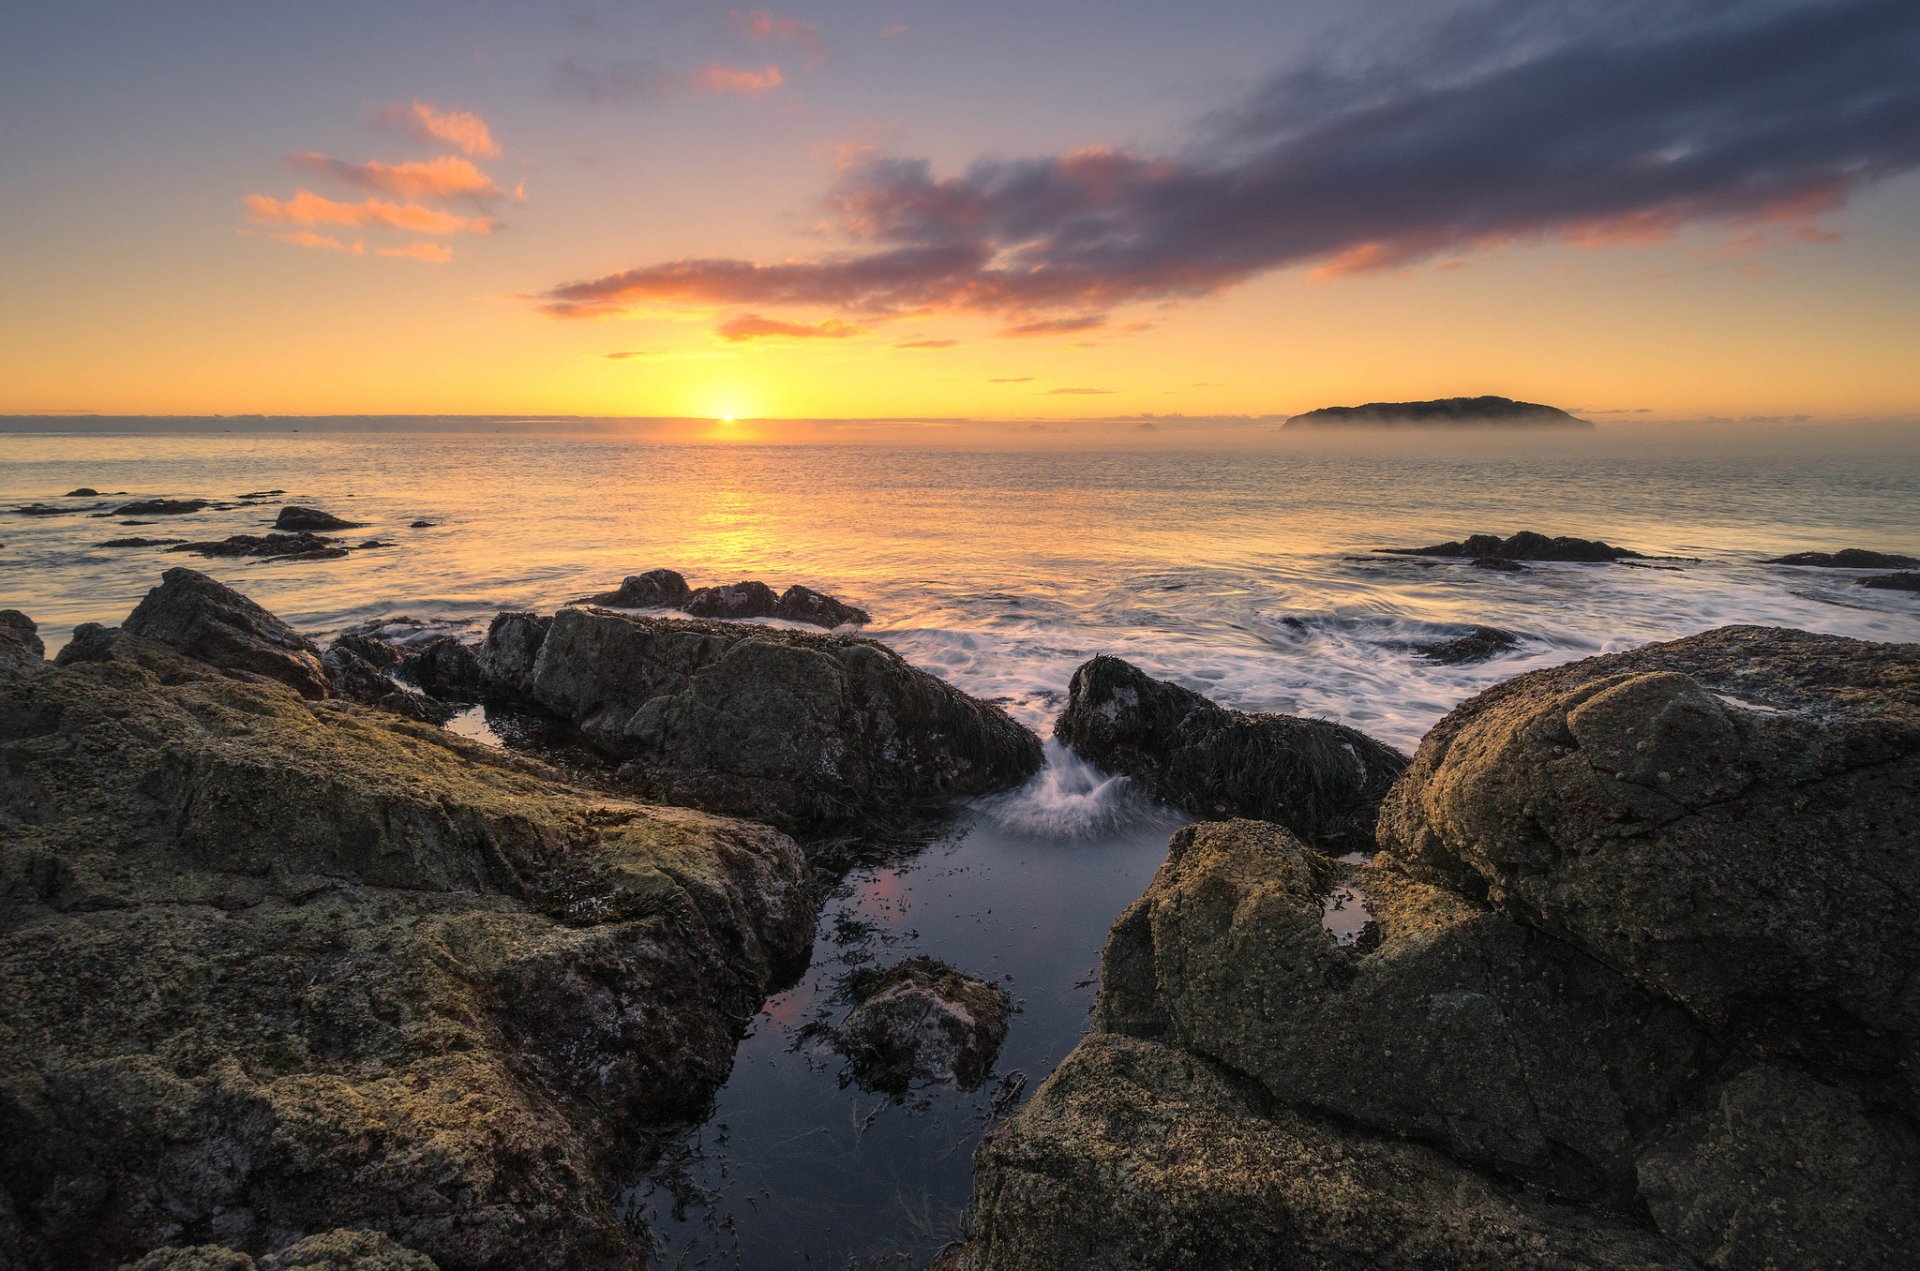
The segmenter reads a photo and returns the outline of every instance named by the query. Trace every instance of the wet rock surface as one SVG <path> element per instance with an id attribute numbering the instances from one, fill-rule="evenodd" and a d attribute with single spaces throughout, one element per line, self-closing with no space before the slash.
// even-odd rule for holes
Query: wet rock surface
<path id="1" fill-rule="evenodd" d="M 898 815 L 910 807 L 1015 786 L 1041 766 L 1040 741 L 996 706 L 976 701 L 873 641 L 780 629 L 565 608 L 549 620 L 529 614 L 499 614 L 476 657 L 488 692 L 497 699 L 569 720 L 589 744 L 621 762 L 620 778 L 649 797 L 799 825 Z"/>
<path id="2" fill-rule="evenodd" d="M 311 699 L 326 696 L 326 679 L 317 646 L 267 611 L 233 589 L 191 569 L 177 567 L 164 572 L 161 584 L 149 592 L 118 630 L 118 635 L 164 648 L 229 676 L 282 683 Z M 78 630 L 73 643 L 62 653 L 63 659 L 109 657 L 111 640 L 103 633 L 83 641 Z M 140 659 L 137 649 L 123 649 L 131 661 Z"/>
<path id="3" fill-rule="evenodd" d="M 183 515 L 196 513 L 214 505 L 211 500 L 201 499 L 174 500 L 161 498 L 135 501 L 113 508 L 111 514 L 119 516 Z"/>
<path id="4" fill-rule="evenodd" d="M 1920 566 L 1920 558 L 1897 554 L 1850 548 L 1831 553 L 1813 551 L 1797 553 L 1761 561 L 1766 564 L 1849 569 L 1900 569 Z"/>
<path id="5" fill-rule="evenodd" d="M 1468 558 L 1479 568 L 1501 568 L 1486 562 L 1553 561 L 1602 562 L 1641 557 L 1641 553 L 1600 541 L 1566 537 L 1551 537 L 1532 531 L 1520 531 L 1505 539 L 1493 534 L 1475 534 L 1463 541 L 1451 541 L 1419 548 L 1378 548 L 1379 552 L 1393 555 Z"/>
<path id="6" fill-rule="evenodd" d="M 101 541 L 98 545 L 105 548 L 126 548 L 168 546 L 184 543 L 188 541 L 181 538 L 132 536 Z"/>
<path id="7" fill-rule="evenodd" d="M 1418 655 L 1427 661 L 1448 665 L 1460 665 L 1482 662 L 1514 649 L 1519 645 L 1519 637 L 1514 633 L 1498 628 L 1478 626 L 1465 635 L 1446 640 L 1432 642 L 1419 646 Z"/>
<path id="8" fill-rule="evenodd" d="M 1858 580 L 1858 584 L 1869 588 L 1885 590 L 1920 591 L 1920 572 L 1907 571 L 1867 577 Z"/>
<path id="9" fill-rule="evenodd" d="M 275 520 L 275 528 L 282 531 L 295 531 L 320 532 L 354 528 L 360 528 L 364 523 L 346 520 L 320 509 L 297 505 L 288 505 L 281 508 Z"/>
<path id="10" fill-rule="evenodd" d="M 349 549 L 339 544 L 338 540 L 304 532 L 300 533 L 273 533 L 262 536 L 236 535 L 217 541 L 187 542 L 171 547 L 171 551 L 191 553 L 207 557 L 271 557 L 295 560 L 336 559 L 347 555 Z"/>
<path id="11" fill-rule="evenodd" d="M 1196 692 L 1149 676 L 1121 659 L 1101 655 L 1080 666 L 1072 679 L 1067 706 L 1056 723 L 1055 735 L 1084 758 L 1106 770 L 1138 780 L 1155 798 L 1203 817 L 1236 816 L 1275 821 L 1310 839 L 1358 846 L 1370 843 L 1379 803 L 1407 763 L 1405 755 L 1355 730 L 1335 723 L 1278 714 L 1252 715 L 1223 708 Z"/>
<path id="12" fill-rule="evenodd" d="M 120 629 L 82 628 L 77 657 L 41 662 L 26 620 L 0 619 L 0 1142 L 0 1236 L 25 1267 L 109 1266 L 146 1257 L 154 1268 L 615 1267 L 645 1262 L 611 1205 L 611 1168 L 628 1168 L 633 1133 L 696 1113 L 728 1071 L 739 1029 L 781 967 L 809 946 L 815 905 L 795 843 L 767 827 L 635 802 L 558 782 L 541 766 L 413 722 L 338 701 L 312 701 L 257 668 L 262 646 L 302 667 L 309 647 L 286 647 L 271 616 L 208 579 L 176 570 Z"/>
<path id="13" fill-rule="evenodd" d="M 1331 1267 L 1382 1266 L 1905 1267 L 1920 1233 L 1920 1133 L 1915 1120 L 1913 972 L 1920 750 L 1920 650 L 1775 629 L 1733 628 L 1518 677 L 1465 702 L 1431 732 L 1383 807 L 1372 864 L 1331 860 L 1276 825 L 1239 822 L 1185 828 L 1147 894 L 1115 925 L 1104 957 L 1095 1031 L 976 1156 L 976 1237 L 953 1263 L 985 1270 L 1050 1266 Z M 1325 926 L 1325 898 L 1336 888 L 1359 888 L 1373 914 L 1367 937 L 1343 946 Z"/>
<path id="14" fill-rule="evenodd" d="M 919 957 L 882 970 L 856 970 L 846 988 L 853 1007 L 831 1036 L 832 1045 L 845 1056 L 856 1079 L 868 1088 L 901 1094 L 920 1082 L 950 1082 L 967 1091 L 976 1088 L 988 1076 L 1008 1029 L 1012 1013 L 1011 999 L 1001 986 L 965 975 L 936 959 Z"/>
<path id="15" fill-rule="evenodd" d="M 690 588 L 682 575 L 670 569 L 656 569 L 625 578 L 619 588 L 580 599 L 575 604 L 628 608 L 675 608 L 697 617 L 731 620 L 778 618 L 831 629 L 843 625 L 869 623 L 872 617 L 864 610 L 804 586 L 794 585 L 778 595 L 766 583 L 750 580 L 722 586 Z"/>

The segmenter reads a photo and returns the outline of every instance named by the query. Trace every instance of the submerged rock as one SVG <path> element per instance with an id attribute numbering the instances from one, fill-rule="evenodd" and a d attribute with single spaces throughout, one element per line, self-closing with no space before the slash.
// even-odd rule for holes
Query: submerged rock
<path id="1" fill-rule="evenodd" d="M 1858 585 L 1876 589 L 1911 591 L 1920 591 L 1920 572 L 1898 572 L 1894 573 L 1872 576 L 1857 580 Z"/>
<path id="2" fill-rule="evenodd" d="M 1520 640 L 1516 634 L 1502 629 L 1477 625 L 1466 635 L 1419 646 L 1419 655 L 1427 661 L 1450 665 L 1460 665 L 1485 661 L 1516 648 Z"/>
<path id="3" fill-rule="evenodd" d="M 112 509 L 111 514 L 119 516 L 180 515 L 196 513 L 212 505 L 212 501 L 204 499 L 173 500 L 169 499 L 152 499 L 131 502 Z"/>
<path id="4" fill-rule="evenodd" d="M 135 536 L 102 541 L 98 546 L 105 548 L 120 548 L 170 546 L 187 542 L 187 540 L 179 538 L 153 538 Z"/>
<path id="5" fill-rule="evenodd" d="M 1735 628 L 1518 677 L 1462 704 L 1431 732 L 1383 809 L 1373 864 L 1331 861 L 1276 826 L 1241 821 L 1183 829 L 1148 892 L 1115 926 L 1104 957 L 1094 1032 L 976 1156 L 976 1236 L 952 1264 L 984 1271 L 1048 1267 L 1590 1266 L 1652 1268 L 1905 1267 L 1920 1233 L 1920 1134 L 1914 1097 L 1915 801 L 1920 793 L 1920 649 L 1776 630 Z M 1368 938 L 1343 946 L 1326 925 L 1327 896 L 1357 887 L 1373 914 Z"/>
<path id="6" fill-rule="evenodd" d="M 529 614 L 501 614 L 490 628 L 477 658 L 490 695 L 571 721 L 600 752 L 624 761 L 620 776 L 652 797 L 797 825 L 896 816 L 909 807 L 1016 786 L 1041 766 L 1040 741 L 996 706 L 979 702 L 871 641 L 772 628 L 566 608 L 549 620 Z"/>
<path id="7" fill-rule="evenodd" d="M 1202 817 L 1239 816 L 1274 821 L 1314 840 L 1369 843 L 1380 800 L 1408 762 L 1404 755 L 1356 730 L 1334 723 L 1279 714 L 1249 715 L 1219 706 L 1195 691 L 1152 678 L 1122 659 L 1099 655 L 1075 671 L 1066 708 L 1056 723 L 1055 736 L 1100 768 L 1138 780 L 1154 797 Z"/>
<path id="8" fill-rule="evenodd" d="M 918 957 L 884 970 L 856 971 L 848 988 L 854 1004 L 832 1039 L 864 1086 L 899 1093 L 920 1082 L 951 1082 L 963 1090 L 974 1090 L 988 1075 L 1008 1029 L 1013 1006 L 1006 992 L 997 984 L 967 976 L 934 958 Z"/>
<path id="9" fill-rule="evenodd" d="M 598 605 L 621 608 L 677 608 L 683 605 L 692 593 L 683 576 L 674 570 L 659 568 L 626 577 L 617 589 L 584 598 L 573 603 Z"/>
<path id="10" fill-rule="evenodd" d="M 149 1254 L 163 1268 L 478 1268 L 633 1266 L 646 1259 L 615 1211 L 613 1170 L 629 1168 L 634 1138 L 696 1114 L 727 1074 L 739 1032 L 780 968 L 808 948 L 815 908 L 797 845 L 766 827 L 638 803 L 558 783 L 536 766 L 433 728 L 340 702 L 309 702 L 280 684 L 229 679 L 224 661 L 189 677 L 185 653 L 126 631 L 160 629 L 161 609 L 219 607 L 173 578 L 142 622 L 81 638 L 129 641 L 174 661 L 166 678 L 130 658 L 16 664 L 0 650 L 0 1155 L 0 1236 L 28 1267 L 108 1267 Z"/>
<path id="11" fill-rule="evenodd" d="M 236 535 L 220 541 L 184 542 L 169 549 L 178 552 L 189 552 L 208 557 L 269 557 L 300 560 L 332 559 L 347 556 L 348 548 L 338 545 L 338 540 L 303 532 L 291 534 L 275 533 L 262 536 Z"/>
<path id="12" fill-rule="evenodd" d="M 1478 556 L 1470 562 L 1472 568 L 1496 572 L 1526 572 L 1526 566 L 1515 560 L 1497 556 Z"/>
<path id="13" fill-rule="evenodd" d="M 36 502 L 17 506 L 7 509 L 12 514 L 27 516 L 46 516 L 65 515 L 74 510 L 60 506 Z"/>
<path id="14" fill-rule="evenodd" d="M 167 569 L 160 585 L 151 590 L 124 622 L 119 632 L 164 646 L 222 673 L 240 678 L 272 680 L 286 685 L 311 699 L 326 696 L 326 680 L 317 647 L 250 599 L 211 578 L 185 567 Z M 74 655 L 95 651 L 101 646 L 91 645 Z"/>
<path id="15" fill-rule="evenodd" d="M 1899 569 L 1920 566 L 1920 559 L 1910 556 L 1851 548 L 1832 553 L 1808 551 L 1765 560 L 1759 563 L 1768 564 L 1849 569 Z"/>
<path id="16" fill-rule="evenodd" d="M 1493 534 L 1476 534 L 1463 541 L 1453 541 L 1416 548 L 1381 548 L 1376 550 L 1385 554 L 1431 557 L 1469 557 L 1477 568 L 1501 568 L 1492 561 L 1550 561 L 1601 562 L 1641 557 L 1641 553 L 1610 545 L 1602 541 L 1565 537 L 1550 537 L 1531 531 L 1520 531 L 1505 539 Z"/>
<path id="17" fill-rule="evenodd" d="M 363 523 L 349 521 L 319 509 L 297 505 L 289 505 L 281 508 L 276 518 L 275 528 L 284 531 L 308 531 L 312 532 L 329 531 L 362 527 Z"/>
<path id="18" fill-rule="evenodd" d="M 73 498 L 86 498 L 99 497 L 100 492 L 90 487 L 80 487 L 68 492 L 64 497 Z"/>

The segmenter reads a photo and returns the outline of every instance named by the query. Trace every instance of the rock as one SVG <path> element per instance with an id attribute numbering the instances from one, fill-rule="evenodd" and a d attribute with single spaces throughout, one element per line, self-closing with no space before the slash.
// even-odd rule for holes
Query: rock
<path id="1" fill-rule="evenodd" d="M 443 636 L 412 647 L 399 661 L 395 673 L 433 696 L 465 700 L 477 700 L 484 690 L 484 680 L 475 651 L 452 636 Z"/>
<path id="2" fill-rule="evenodd" d="M 1920 566 L 1920 559 L 1910 556 L 1851 548 L 1832 553 L 1808 551 L 1765 560 L 1759 563 L 1769 564 L 1849 569 L 1900 569 Z"/>
<path id="3" fill-rule="evenodd" d="M 274 528 L 284 531 L 306 531 L 313 532 L 330 531 L 362 527 L 363 523 L 348 521 L 319 509 L 295 505 L 288 505 L 281 508 L 276 519 Z"/>
<path id="4" fill-rule="evenodd" d="M 256 500 L 286 495 L 286 490 L 274 489 L 273 490 L 257 491 L 244 493 L 236 497 L 245 500 Z"/>
<path id="5" fill-rule="evenodd" d="M 868 612 L 798 584 L 788 587 L 775 605 L 773 616 L 792 621 L 807 623 L 829 629 L 851 624 L 866 624 L 872 620 Z"/>
<path id="6" fill-rule="evenodd" d="M 677 608 L 683 605 L 692 593 L 683 576 L 674 570 L 661 568 L 626 577 L 617 589 L 584 598 L 573 603 L 599 605 L 621 608 Z"/>
<path id="7" fill-rule="evenodd" d="M 125 537 L 103 541 L 97 545 L 104 548 L 152 547 L 167 546 L 184 543 L 188 540 L 177 538 Z"/>
<path id="8" fill-rule="evenodd" d="M 1519 637 L 1512 632 L 1485 626 L 1476 626 L 1466 635 L 1447 640 L 1427 643 L 1419 646 L 1419 655 L 1427 661 L 1451 665 L 1457 665 L 1482 662 L 1513 649 L 1519 644 Z"/>
<path id="9" fill-rule="evenodd" d="M 27 516 L 46 516 L 65 515 L 70 513 L 72 509 L 54 505 L 36 502 L 7 509 L 12 514 Z"/>
<path id="10" fill-rule="evenodd" d="M 373 550 L 391 548 L 397 545 L 391 542 L 377 539 L 368 539 L 356 545 L 357 550 Z"/>
<path id="11" fill-rule="evenodd" d="M 1203 817 L 1240 816 L 1275 821 L 1310 839 L 1358 844 L 1371 843 L 1373 824 L 1381 799 L 1408 762 L 1405 756 L 1349 727 L 1281 714 L 1251 715 L 1223 708 L 1191 690 L 1150 677 L 1123 660 L 1101 655 L 1082 665 L 1073 675 L 1067 707 L 1056 723 L 1055 735 L 1081 756 L 1105 770 L 1134 778 L 1158 799 Z"/>
<path id="12" fill-rule="evenodd" d="M 208 557 L 271 557 L 295 560 L 333 559 L 346 556 L 349 549 L 338 545 L 338 540 L 303 532 L 295 534 L 237 535 L 219 541 L 185 542 L 169 549 L 178 552 L 189 552 Z"/>
<path id="13" fill-rule="evenodd" d="M 775 616 L 779 602 L 774 592 L 764 583 L 757 581 L 744 581 L 729 585 L 700 588 L 692 592 L 678 607 L 697 618 L 739 619 Z"/>
<path id="14" fill-rule="evenodd" d="M 992 1130 L 976 1153 L 974 1238 L 953 1265 L 977 1271 L 1137 1271 L 1373 1271 L 1377 1268 L 1588 1268 L 1612 1271 L 1694 1270 L 1697 1265 L 1661 1237 L 1606 1213 L 1568 1207 L 1491 1180 L 1425 1146 L 1360 1131 L 1277 1104 L 1247 1080 L 1177 1047 L 1097 1032 L 1081 1043 L 1013 1118 Z"/>
<path id="15" fill-rule="evenodd" d="M 1583 948 L 1689 1009 L 1711 1028 L 1756 1050 L 1850 1077 L 1911 1109 L 1920 1108 L 1920 1002 L 1908 990 L 1920 929 L 1920 859 L 1911 832 L 1920 821 L 1920 645 L 1885 645 L 1773 628 L 1733 627 L 1520 676 L 1464 702 L 1431 731 L 1380 815 L 1380 842 L 1404 868 Z"/>
<path id="16" fill-rule="evenodd" d="M 1641 553 L 1610 545 L 1602 541 L 1563 537 L 1550 537 L 1530 531 L 1520 531 L 1506 539 L 1490 534 L 1474 534 L 1464 541 L 1453 541 L 1417 548 L 1378 548 L 1379 552 L 1396 555 L 1471 558 L 1475 566 L 1481 568 L 1501 568 L 1481 561 L 1549 561 L 1602 562 L 1641 557 Z"/>
<path id="17" fill-rule="evenodd" d="M 1319 427 L 1476 426 L 1593 428 L 1593 424 L 1558 408 L 1496 396 L 1479 396 L 1408 402 L 1377 402 L 1355 407 L 1338 406 L 1321 408 L 1288 418 L 1285 427 Z"/>
<path id="18" fill-rule="evenodd" d="M 110 514 L 118 516 L 183 515 L 199 512 L 212 505 L 211 500 L 199 499 L 173 500 L 167 499 L 151 499 L 131 502 L 112 509 Z"/>
<path id="19" fill-rule="evenodd" d="M 37 624 L 25 614 L 17 610 L 5 609 L 0 611 L 0 660 L 17 665 L 37 663 L 44 659 L 45 647 L 37 632 Z"/>
<path id="20" fill-rule="evenodd" d="M 161 584 L 148 592 L 120 629 L 126 633 L 162 644 L 224 673 L 242 678 L 272 680 L 290 686 L 307 698 L 325 697 L 326 682 L 317 647 L 245 596 L 196 571 L 176 566 L 163 574 Z"/>
<path id="21" fill-rule="evenodd" d="M 996 984 L 968 976 L 934 959 L 918 956 L 884 970 L 857 970 L 847 986 L 854 1005 L 834 1035 L 834 1045 L 845 1055 L 858 1079 L 869 1088 L 901 1093 L 920 1082 L 953 1083 L 963 1090 L 976 1089 L 989 1073 L 1008 1029 L 1012 1008 L 1007 992 Z"/>
<path id="22" fill-rule="evenodd" d="M 1469 563 L 1472 568 L 1498 572 L 1526 572 L 1526 566 L 1514 560 L 1496 556 L 1478 556 Z"/>
<path id="23" fill-rule="evenodd" d="M 1920 591 L 1920 572 L 1898 572 L 1889 574 L 1871 576 L 1857 580 L 1859 585 L 1876 589 L 1911 591 Z"/>
<path id="24" fill-rule="evenodd" d="M 409 718 L 443 724 L 454 712 L 416 691 L 398 683 L 387 675 L 380 664 L 360 651 L 361 646 L 350 638 L 335 641 L 322 656 L 322 664 L 327 676 L 330 694 L 335 697 L 368 705 Z"/>
<path id="25" fill-rule="evenodd" d="M 376 1268 L 642 1265 L 646 1253 L 616 1214 L 617 1173 L 632 1168 L 634 1143 L 699 1113 L 727 1074 L 742 1023 L 810 942 L 816 906 L 797 845 L 767 827 L 646 805 L 563 784 L 534 764 L 422 725 L 341 702 L 308 702 L 282 685 L 204 675 L 167 684 L 133 660 L 78 660 L 26 671 L 0 659 L 0 1143 L 0 1227 L 17 1235 L 25 1267 L 107 1267 L 157 1250 L 160 1267 Z M 185 661 L 185 655 L 125 630 L 117 638 Z"/>
<path id="26" fill-rule="evenodd" d="M 532 699 L 534 666 L 552 619 L 528 612 L 501 612 L 492 619 L 477 655 L 482 681 L 489 694 L 502 699 L 524 701 Z"/>
<path id="27" fill-rule="evenodd" d="M 434 527 L 437 523 L 425 520 L 416 520 L 410 523 L 409 528 L 419 529 L 420 528 L 429 528 Z"/>
<path id="28" fill-rule="evenodd" d="M 219 1245 L 161 1248 L 128 1265 L 125 1271 L 439 1271 L 435 1262 L 424 1255 L 407 1249 L 377 1231 L 338 1229 L 307 1237 L 283 1249 L 257 1259 Z"/>
<path id="29" fill-rule="evenodd" d="M 80 487 L 68 492 L 65 497 L 72 498 L 86 498 L 99 497 L 99 491 L 90 487 Z"/>
<path id="30" fill-rule="evenodd" d="M 650 797 L 800 826 L 895 815 L 907 809 L 1018 785 L 1041 766 L 1039 740 L 995 706 L 977 701 L 870 640 L 763 627 L 566 608 L 549 620 L 518 613 L 496 617 L 478 656 L 489 694 L 572 722 L 591 746 L 622 761 L 621 778 Z"/>

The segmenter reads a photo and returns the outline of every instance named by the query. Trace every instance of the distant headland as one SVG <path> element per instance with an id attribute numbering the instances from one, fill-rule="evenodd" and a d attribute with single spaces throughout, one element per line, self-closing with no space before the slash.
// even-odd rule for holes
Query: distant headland
<path id="1" fill-rule="evenodd" d="M 1593 424 L 1554 407 L 1497 396 L 1477 396 L 1409 402 L 1377 402 L 1356 406 L 1337 406 L 1321 408 L 1290 417 L 1285 426 L 1323 427 L 1330 426 L 1365 427 L 1430 426 L 1560 427 L 1593 428 Z"/>

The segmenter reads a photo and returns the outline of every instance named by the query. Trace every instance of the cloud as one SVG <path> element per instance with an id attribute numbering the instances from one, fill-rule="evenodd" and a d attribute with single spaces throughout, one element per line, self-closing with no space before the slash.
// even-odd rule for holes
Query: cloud
<path id="1" fill-rule="evenodd" d="M 770 337 L 812 339 L 842 339 L 865 334 L 864 328 L 847 324 L 837 319 L 831 319 L 815 324 L 789 322 L 766 318 L 756 314 L 748 314 L 725 321 L 715 331 L 728 341 L 738 342 Z"/>
<path id="2" fill-rule="evenodd" d="M 288 156 L 294 167 L 332 177 L 346 185 L 370 192 L 392 194 L 411 199 L 465 199 L 482 204 L 500 196 L 501 190 L 488 176 L 468 160 L 446 155 L 427 161 L 410 161 L 394 164 L 373 161 L 357 164 L 315 152 L 304 152 Z"/>
<path id="3" fill-rule="evenodd" d="M 751 98 L 761 97 L 784 82 L 783 74 L 777 66 L 769 65 L 759 68 L 730 68 L 715 62 L 688 76 L 689 90 L 697 94 L 734 95 Z"/>
<path id="4" fill-rule="evenodd" d="M 1040 395 L 1111 395 L 1113 390 L 1085 387 L 1064 387 L 1046 391 Z"/>
<path id="5" fill-rule="evenodd" d="M 880 29 L 880 38 L 884 40 L 890 40 L 906 34 L 912 29 L 907 23 L 894 23 Z"/>
<path id="6" fill-rule="evenodd" d="M 359 256 L 364 254 L 364 244 L 358 241 L 349 243 L 332 236 L 306 230 L 281 232 L 263 231 L 239 231 L 247 236 L 266 238 L 305 248 Z"/>
<path id="7" fill-rule="evenodd" d="M 1015 338 L 1043 336 L 1066 333 L 1072 333 L 1102 328 L 1108 323 L 1105 315 L 1093 314 L 1027 321 L 1003 328 L 997 334 L 1003 337 Z"/>
<path id="8" fill-rule="evenodd" d="M 935 350 L 951 348 L 959 345 L 960 341 L 953 339 L 925 339 L 898 343 L 894 347 L 899 349 L 920 350 Z"/>
<path id="9" fill-rule="evenodd" d="M 990 378 L 987 382 L 997 384 L 1015 384 L 1032 382 L 1034 377 L 1028 376 L 1018 377 Z"/>
<path id="10" fill-rule="evenodd" d="M 1629 5 L 1643 20 L 1599 21 L 1558 33 L 1541 26 L 1540 6 L 1502 4 L 1456 22 L 1394 63 L 1353 71 L 1333 66 L 1289 74 L 1204 121 L 1192 145 L 1167 157 L 1096 148 L 1021 160 L 980 159 L 959 175 L 937 175 L 926 160 L 869 157 L 842 171 L 826 198 L 829 222 L 850 248 L 811 260 L 769 263 L 720 258 L 654 263 L 550 288 L 540 299 L 549 314 L 607 313 L 650 301 L 826 307 L 851 316 L 968 311 L 1004 314 L 1019 326 L 1105 313 L 1117 306 L 1211 295 L 1277 269 L 1306 266 L 1331 279 L 1543 240 L 1592 247 L 1655 243 L 1696 227 L 1801 229 L 1871 184 L 1920 166 L 1920 6 L 1909 0 L 1840 0 L 1821 3 L 1686 6 L 1686 22 L 1643 21 L 1661 8 Z M 1595 6 L 1554 9 L 1577 17 Z"/>
<path id="11" fill-rule="evenodd" d="M 471 156 L 496 159 L 502 152 L 485 121 L 477 114 L 465 111 L 442 110 L 427 103 L 416 100 L 407 105 L 389 105 L 375 120 L 379 126 L 427 142 L 440 142 L 454 147 Z"/>
<path id="12" fill-rule="evenodd" d="M 657 356 L 657 351 L 645 350 L 613 351 L 604 355 L 609 360 L 624 360 L 645 357 Z"/>
<path id="13" fill-rule="evenodd" d="M 433 242 L 419 241 L 399 246 L 376 248 L 376 254 L 383 257 L 414 259 L 430 263 L 446 263 L 453 258 L 454 252 L 450 246 Z"/>
<path id="14" fill-rule="evenodd" d="M 404 204 L 375 199 L 350 204 L 327 198 L 302 188 L 291 199 L 281 200 L 263 195 L 248 195 L 243 202 L 251 219 L 258 224 L 290 224 L 310 227 L 323 225 L 348 227 L 379 226 L 430 235 L 472 234 L 488 235 L 498 227 L 498 222 L 486 217 L 468 217 L 412 203 Z"/>
<path id="15" fill-rule="evenodd" d="M 568 55 L 557 63 L 549 81 L 549 92 L 559 100 L 594 107 L 627 104 L 654 104 L 683 93 L 695 95 L 730 95 L 759 98 L 785 82 L 781 71 L 774 64 L 758 68 L 732 68 L 716 62 L 685 74 L 652 59 L 609 59 L 604 57 Z"/>
<path id="16" fill-rule="evenodd" d="M 735 11 L 730 12 L 729 21 L 735 31 L 752 41 L 792 44 L 809 53 L 809 67 L 818 67 L 826 62 L 827 50 L 813 22 L 796 16 L 780 16 L 766 10 Z"/>

